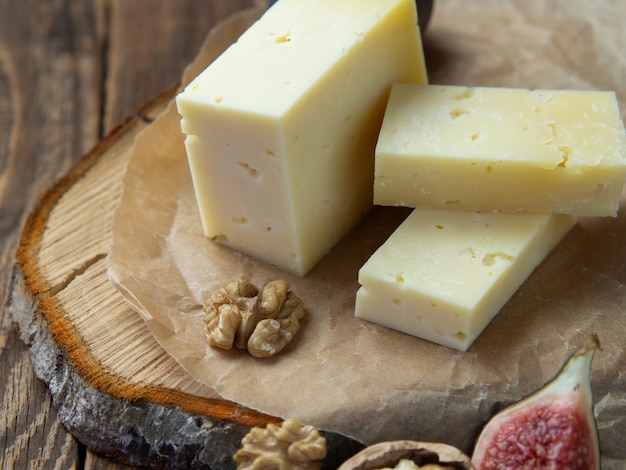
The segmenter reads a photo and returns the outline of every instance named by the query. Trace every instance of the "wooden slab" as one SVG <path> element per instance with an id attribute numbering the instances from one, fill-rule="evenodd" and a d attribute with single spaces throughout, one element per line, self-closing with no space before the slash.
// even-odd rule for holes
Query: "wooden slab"
<path id="1" fill-rule="evenodd" d="M 134 117 L 118 128 L 100 145 L 85 157 L 62 179 L 45 194 L 27 221 L 17 255 L 16 289 L 12 306 L 14 317 L 18 320 L 22 336 L 34 352 L 36 374 L 48 385 L 63 424 L 90 448 L 132 464 L 145 465 L 166 465 L 171 468 L 185 468 L 208 465 L 214 468 L 229 468 L 233 466 L 231 458 L 250 427 L 280 420 L 217 398 L 211 390 L 195 381 L 158 345 L 140 317 L 129 307 L 107 278 L 106 255 L 110 245 L 110 227 L 115 207 L 122 191 L 122 180 L 135 135 L 149 125 L 150 117 L 158 114 L 173 95 L 172 91 L 161 95 Z M 363 446 L 329 433 L 330 452 L 327 464 L 331 468 Z M 131 354 L 127 344 L 135 345 Z"/>

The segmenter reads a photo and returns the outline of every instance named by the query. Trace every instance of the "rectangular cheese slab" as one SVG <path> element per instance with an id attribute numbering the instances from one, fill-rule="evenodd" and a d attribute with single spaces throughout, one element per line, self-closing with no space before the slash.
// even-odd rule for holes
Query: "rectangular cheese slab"
<path id="1" fill-rule="evenodd" d="M 359 270 L 360 287 L 356 294 L 355 316 L 394 329 L 461 351 L 466 351 L 488 324 L 538 265 L 576 222 L 575 216 L 564 215 L 497 213 L 425 209 L 415 209 L 390 237 Z"/>
<path id="2" fill-rule="evenodd" d="M 392 83 L 399 81 L 425 83 L 427 78 L 414 0 L 282 0 L 274 5 L 229 48 L 195 79 L 176 98 L 183 132 L 187 135 L 185 144 L 204 231 L 208 237 L 293 273 L 304 275 L 356 224 L 372 205 L 374 153 L 377 138 Z"/>
<path id="3" fill-rule="evenodd" d="M 559 91 L 429 85 L 396 84 L 392 90 L 376 150 L 374 202 L 380 205 L 480 210 L 500 210 L 539 213 L 560 213 L 591 216 L 616 216 L 620 193 L 626 177 L 626 137 L 615 94 L 601 91 Z"/>

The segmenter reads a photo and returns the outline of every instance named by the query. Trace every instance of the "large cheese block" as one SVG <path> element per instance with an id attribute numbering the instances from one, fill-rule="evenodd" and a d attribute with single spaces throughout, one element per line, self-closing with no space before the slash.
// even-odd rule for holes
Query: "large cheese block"
<path id="1" fill-rule="evenodd" d="M 374 202 L 381 205 L 480 210 L 499 210 L 540 213 L 559 213 L 593 216 L 616 216 L 620 193 L 626 177 L 626 138 L 614 92 L 596 91 L 558 91 L 454 86 L 397 84 L 393 88 L 376 150 Z"/>
<path id="2" fill-rule="evenodd" d="M 357 292 L 354 316 L 465 352 L 478 336 L 532 272 L 575 223 L 576 217 L 567 215 L 523 214 L 425 209 L 415 209 L 390 237 L 371 257 L 358 272 L 361 286 Z"/>
<path id="3" fill-rule="evenodd" d="M 204 231 L 208 237 L 299 275 L 305 274 L 356 224 L 372 205 L 374 153 L 377 138 L 392 83 L 399 81 L 425 83 L 427 79 L 414 0 L 281 0 L 179 94 L 176 100 L 182 119 L 181 124 Z"/>

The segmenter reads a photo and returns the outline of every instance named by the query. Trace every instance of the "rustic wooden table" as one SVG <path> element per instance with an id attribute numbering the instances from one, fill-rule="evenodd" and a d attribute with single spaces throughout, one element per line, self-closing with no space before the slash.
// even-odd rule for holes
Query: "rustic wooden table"
<path id="1" fill-rule="evenodd" d="M 40 194 L 64 174 L 78 159 L 148 99 L 177 82 L 185 65 L 193 58 L 210 28 L 236 11 L 254 5 L 254 0 L 109 0 L 38 1 L 34 0 L 0 0 L 0 398 L 0 468 L 32 469 L 125 468 L 87 450 L 64 430 L 56 414 L 46 387 L 36 379 L 29 358 L 29 350 L 19 337 L 9 311 L 14 254 L 26 216 L 34 207 Z"/>

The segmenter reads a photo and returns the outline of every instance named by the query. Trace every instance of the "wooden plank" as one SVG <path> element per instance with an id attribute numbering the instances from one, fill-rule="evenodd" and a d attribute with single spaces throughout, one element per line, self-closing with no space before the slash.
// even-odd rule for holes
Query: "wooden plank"
<path id="1" fill-rule="evenodd" d="M 62 426 L 52 406 L 52 401 L 45 387 L 36 380 L 26 347 L 11 327 L 8 312 L 3 308 L 1 315 L 1 326 L 0 339 L 3 353 L 0 359 L 0 373 L 2 377 L 0 384 L 0 439 L 3 449 L 0 453 L 0 468 L 45 468 L 55 461 L 60 468 L 78 468 L 78 449 L 77 442 Z"/>
<path id="2" fill-rule="evenodd" d="M 232 0 L 226 1 L 204 0 L 189 0 L 172 2 L 147 0 L 112 0 L 109 15 L 110 25 L 106 50 L 103 132 L 107 133 L 128 116 L 136 112 L 138 104 L 146 102 L 161 91 L 174 85 L 180 80 L 181 72 L 194 57 L 206 35 L 215 24 L 237 11 L 250 7 L 254 4 L 254 0 Z"/>
<path id="3" fill-rule="evenodd" d="M 0 283 L 0 305 L 7 306 L 14 252 L 25 215 L 35 202 L 39 194 L 70 167 L 80 155 L 98 141 L 98 93 L 100 74 L 98 53 L 99 43 L 94 33 L 98 12 L 91 2 L 65 2 L 56 0 L 47 2 L 27 1 L 5 1 L 0 4 L 0 131 Z M 77 468 L 79 464 L 78 443 L 61 426 L 46 388 L 35 378 L 27 347 L 18 338 L 7 309 L 3 307 L 0 313 L 0 394 L 3 398 L 0 413 L 0 441 L 4 450 L 0 454 L 0 468 Z"/>

